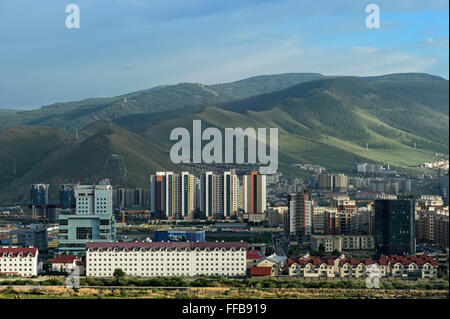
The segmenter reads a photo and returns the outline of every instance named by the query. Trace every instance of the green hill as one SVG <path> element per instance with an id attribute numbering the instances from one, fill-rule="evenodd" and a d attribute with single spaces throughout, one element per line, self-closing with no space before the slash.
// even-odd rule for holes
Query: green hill
<path id="1" fill-rule="evenodd" d="M 37 183 L 50 183 L 53 191 L 52 198 L 56 197 L 55 191 L 58 184 L 64 181 L 80 181 L 89 182 L 105 178 L 109 178 L 115 186 L 124 186 L 147 187 L 149 175 L 156 170 L 164 169 L 160 163 L 164 163 L 164 168 L 170 169 L 175 168 L 139 136 L 109 122 L 103 121 L 97 121 L 80 132 L 80 141 L 71 136 L 66 138 L 67 133 L 53 128 L 21 127 L 32 132 L 40 129 L 48 131 L 48 135 L 33 135 L 34 139 L 30 137 L 24 137 L 24 142 L 22 150 L 24 154 L 15 153 L 15 158 L 28 159 L 28 162 L 17 164 L 18 169 L 28 164 L 26 171 L 11 177 L 11 165 L 3 173 L 9 178 L 4 180 L 0 194 L 0 200 L 6 200 L 19 194 L 19 199 L 26 201 L 30 184 Z M 60 144 L 55 137 L 61 136 L 66 137 Z M 10 160 L 1 158 L 2 167 L 7 167 L 2 164 Z M 52 141 L 50 145 L 41 144 L 47 140 Z M 14 136 L 8 140 L 18 141 Z M 29 144 L 24 143 L 34 144 L 34 148 L 29 148 Z M 17 131 L 16 127 L 2 132 L 13 130 Z M 1 138 L 0 139 L 1 146 L 5 145 Z"/>
<path id="2" fill-rule="evenodd" d="M 110 98 L 94 98 L 73 102 L 57 103 L 35 110 L 23 111 L 7 116 L 0 117 L 0 129 L 17 125 L 30 125 L 51 126 L 70 131 L 74 131 L 98 120 L 114 120 L 131 116 L 130 126 L 140 115 L 146 114 L 147 118 L 152 114 L 164 113 L 177 110 L 187 110 L 194 113 L 201 106 L 218 104 L 255 95 L 279 90 L 303 82 L 323 77 L 322 75 L 313 73 L 294 73 L 265 76 L 259 76 L 230 83 L 211 85 L 204 85 L 197 83 L 182 83 L 175 85 L 165 85 Z"/>
<path id="3" fill-rule="evenodd" d="M 148 187 L 148 176 L 154 171 L 164 169 L 178 171 L 187 167 L 177 167 L 170 161 L 169 152 L 174 142 L 169 140 L 170 132 L 178 126 L 192 130 L 193 119 L 202 119 L 203 129 L 209 126 L 221 128 L 279 127 L 279 170 L 291 174 L 293 163 L 309 163 L 321 165 L 332 171 L 353 172 L 357 162 L 384 162 L 405 170 L 415 170 L 418 164 L 435 159 L 434 152 L 448 153 L 449 143 L 448 80 L 425 74 L 397 74 L 373 77 L 326 77 L 316 74 L 285 74 L 280 75 L 256 77 L 231 83 L 207 86 L 186 83 L 173 86 L 163 86 L 118 97 L 57 104 L 32 111 L 22 111 L 10 116 L 0 116 L 0 127 L 27 124 L 0 130 L 0 200 L 12 198 L 27 200 L 29 184 L 45 182 L 55 185 L 64 180 L 78 180 L 89 182 L 93 179 L 110 178 L 115 186 Z M 79 127 L 78 140 L 72 131 Z"/>

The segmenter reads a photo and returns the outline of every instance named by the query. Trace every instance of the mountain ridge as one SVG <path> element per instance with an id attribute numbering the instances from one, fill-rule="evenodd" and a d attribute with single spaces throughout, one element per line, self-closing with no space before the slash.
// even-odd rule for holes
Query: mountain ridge
<path id="1" fill-rule="evenodd" d="M 116 187 L 147 187 L 149 175 L 157 170 L 191 170 L 189 165 L 181 167 L 173 164 L 169 157 L 170 148 L 176 141 L 169 141 L 170 131 L 176 127 L 184 127 L 191 131 L 193 119 L 202 119 L 202 127 L 217 127 L 222 130 L 226 127 L 277 127 L 279 131 L 279 170 L 288 174 L 300 174 L 291 165 L 297 163 L 308 163 L 322 165 L 331 171 L 351 173 L 359 162 L 382 162 L 410 172 L 420 171 L 418 164 L 436 159 L 435 153 L 448 153 L 448 81 L 435 76 L 414 73 L 369 77 L 320 77 L 278 90 L 227 102 L 220 102 L 214 98 L 223 88 L 198 84 L 181 84 L 170 89 L 175 106 L 140 114 L 121 97 L 118 103 L 115 98 L 91 99 L 53 107 L 54 114 L 44 119 L 34 118 L 27 112 L 26 125 L 14 126 L 13 116 L 0 118 L 13 126 L 0 130 L 0 199 L 15 198 L 26 202 L 29 184 L 44 182 L 56 185 L 62 180 L 81 180 L 89 183 L 91 179 L 111 178 Z M 248 81 L 266 91 L 265 80 L 274 81 L 264 76 Z M 188 104 L 198 99 L 197 94 L 212 98 L 211 103 Z M 116 109 L 124 111 L 115 117 L 102 112 L 106 104 L 109 111 Z M 164 101 L 164 95 L 156 95 L 156 101 Z M 299 78 L 290 75 L 288 82 Z M 72 128 L 78 129 L 78 139 Z M 66 106 L 71 112 L 62 112 Z M 237 80 L 232 86 L 240 85 Z"/>

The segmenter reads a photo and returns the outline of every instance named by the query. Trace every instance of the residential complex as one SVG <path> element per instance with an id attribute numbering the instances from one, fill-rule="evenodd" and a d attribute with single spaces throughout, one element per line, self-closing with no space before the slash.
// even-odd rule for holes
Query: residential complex
<path id="1" fill-rule="evenodd" d="M 313 202 L 310 190 L 303 190 L 302 192 L 295 194 L 289 194 L 289 209 L 287 214 L 285 214 L 285 234 L 293 238 L 297 238 L 299 240 L 308 240 L 312 234 L 313 226 Z"/>
<path id="2" fill-rule="evenodd" d="M 335 174 L 321 173 L 318 178 L 319 180 L 319 189 L 326 191 L 345 192 L 347 191 L 348 183 L 348 178 L 346 175 L 342 174 Z"/>
<path id="3" fill-rule="evenodd" d="M 311 242 L 311 249 L 314 251 L 319 251 L 323 246 L 324 252 L 342 251 L 361 250 L 375 250 L 375 241 L 374 236 L 370 235 L 354 235 L 344 236 L 322 235 L 313 235 Z"/>
<path id="4" fill-rule="evenodd" d="M 150 210 L 154 213 L 157 218 L 168 219 L 192 218 L 196 209 L 196 177 L 188 172 L 183 172 L 180 174 L 176 174 L 172 172 L 157 172 L 156 175 L 152 175 L 150 178 Z"/>
<path id="5" fill-rule="evenodd" d="M 225 276 L 229 277 L 246 275 L 246 256 L 247 244 L 243 242 L 133 242 L 129 243 L 119 242 L 110 243 L 94 242 L 88 242 L 86 246 L 86 275 L 99 277 L 112 276 L 116 269 L 122 269 L 127 275 L 147 277 L 162 276 Z"/>
<path id="6" fill-rule="evenodd" d="M 412 277 L 419 278 L 436 278 L 438 265 L 437 261 L 431 257 L 425 256 L 416 257 L 408 255 L 404 256 L 393 255 L 391 256 L 381 256 L 379 260 L 375 261 L 370 259 L 360 260 L 353 258 L 323 258 L 315 257 L 292 259 L 288 260 L 289 271 L 289 275 L 293 277 L 332 279 L 337 278 L 356 279 L 367 278 L 369 265 L 378 267 L 381 278 L 408 278 Z"/>
<path id="7" fill-rule="evenodd" d="M 0 248 L 0 274 L 13 275 L 19 275 L 25 277 L 38 276 L 38 260 L 39 252 L 37 248 Z"/>
<path id="8" fill-rule="evenodd" d="M 237 213 L 239 202 L 239 180 L 237 176 L 234 172 L 225 172 L 222 174 L 215 174 L 212 172 L 206 172 L 200 176 L 199 189 L 199 209 L 200 215 L 208 219 L 223 219 L 228 218 Z"/>
<path id="9" fill-rule="evenodd" d="M 163 219 L 192 219 L 196 218 L 207 219 L 228 219 L 234 216 L 240 211 L 251 215 L 264 214 L 267 208 L 266 191 L 266 175 L 260 175 L 256 172 L 238 177 L 236 171 L 232 170 L 217 174 L 211 171 L 206 172 L 197 177 L 186 171 L 179 174 L 171 172 L 158 172 L 150 177 L 150 209 L 156 218 Z"/>
<path id="10" fill-rule="evenodd" d="M 32 186 L 31 184 L 30 195 L 30 206 L 44 207 L 48 205 L 49 201 L 48 196 L 49 188 L 49 184 L 33 184 Z"/>
<path id="11" fill-rule="evenodd" d="M 266 201 L 266 175 L 261 175 L 256 172 L 252 172 L 251 175 L 243 175 L 243 207 L 244 213 L 249 214 L 261 214 L 265 212 L 267 204 Z"/>

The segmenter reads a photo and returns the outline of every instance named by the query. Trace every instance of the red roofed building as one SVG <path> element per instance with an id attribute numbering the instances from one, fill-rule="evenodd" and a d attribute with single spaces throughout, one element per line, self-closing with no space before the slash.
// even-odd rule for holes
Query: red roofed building
<path id="1" fill-rule="evenodd" d="M 86 276 L 105 277 L 113 276 L 115 269 L 122 269 L 127 275 L 144 277 L 167 276 L 186 276 L 193 277 L 202 275 L 211 276 L 239 277 L 247 275 L 246 262 L 246 256 L 247 244 L 243 242 L 86 242 Z"/>
<path id="2" fill-rule="evenodd" d="M 257 266 L 258 262 L 263 258 L 264 258 L 264 254 L 260 251 L 247 251 L 246 256 L 247 269 L 249 270 L 251 268 Z"/>
<path id="3" fill-rule="evenodd" d="M 25 277 L 38 276 L 38 257 L 39 253 L 37 248 L 0 248 L 0 273 L 10 275 L 19 275 Z"/>
<path id="4" fill-rule="evenodd" d="M 57 272 L 64 272 L 68 273 L 70 272 L 70 268 L 74 267 L 76 265 L 77 257 L 74 255 L 58 255 L 54 258 L 49 260 L 49 261 L 52 265 L 51 270 Z"/>
<path id="5" fill-rule="evenodd" d="M 272 276 L 273 274 L 273 268 L 271 267 L 252 267 L 250 270 L 250 275 L 253 276 Z"/>
<path id="6" fill-rule="evenodd" d="M 372 265 L 376 265 L 379 269 L 380 277 L 408 278 L 411 276 L 422 278 L 437 278 L 438 261 L 426 255 L 418 256 L 403 256 L 393 255 L 391 256 L 381 256 L 378 261 L 368 259 L 361 261 L 354 258 L 339 258 L 335 260 L 331 259 L 315 257 L 294 259 L 289 259 L 287 264 L 289 269 L 289 276 L 298 276 L 306 278 L 365 278 L 367 275 L 367 269 Z"/>

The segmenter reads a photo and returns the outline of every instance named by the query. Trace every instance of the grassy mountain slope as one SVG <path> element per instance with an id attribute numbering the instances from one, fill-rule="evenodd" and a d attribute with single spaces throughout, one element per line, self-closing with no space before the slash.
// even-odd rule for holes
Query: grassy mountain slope
<path id="1" fill-rule="evenodd" d="M 432 152 L 428 151 L 418 152 L 414 148 L 391 139 L 378 135 L 368 128 L 366 133 L 379 143 L 380 147 L 367 149 L 363 146 L 346 139 L 337 137 L 332 134 L 319 134 L 322 127 L 320 123 L 314 127 L 309 127 L 309 123 L 305 124 L 294 119 L 284 109 L 276 108 L 265 111 L 247 111 L 243 113 L 239 113 L 208 106 L 201 112 L 186 117 L 164 121 L 149 127 L 143 134 L 148 141 L 152 141 L 168 160 L 170 148 L 175 142 L 169 140 L 170 131 L 176 127 L 185 127 L 192 133 L 192 120 L 197 119 L 202 120 L 202 129 L 209 127 L 228 128 L 240 128 L 279 127 L 279 168 L 285 172 L 291 171 L 291 163 L 311 163 L 323 165 L 329 169 L 343 171 L 353 171 L 356 163 L 367 161 L 372 162 L 384 162 L 403 167 L 410 167 L 422 162 L 434 159 Z M 356 113 L 351 113 L 352 118 L 359 117 L 354 121 L 360 123 L 361 129 L 365 129 L 372 119 L 366 119 Z M 322 132 L 331 133 L 326 130 Z"/>
<path id="2" fill-rule="evenodd" d="M 61 145 L 48 150 L 45 155 L 38 158 L 31 158 L 30 161 L 35 164 L 28 169 L 26 173 L 12 180 L 7 185 L 3 185 L 3 190 L 0 194 L 0 199 L 5 199 L 14 194 L 22 193 L 22 199 L 26 200 L 29 187 L 31 183 L 50 183 L 54 193 L 60 180 L 87 181 L 109 178 L 117 186 L 126 186 L 147 187 L 149 173 L 163 168 L 160 163 L 164 163 L 167 170 L 174 167 L 139 136 L 109 122 L 103 121 L 97 121 L 80 132 L 80 140 L 72 139 Z M 53 127 L 48 129 L 56 131 Z"/>
<path id="3" fill-rule="evenodd" d="M 188 110 L 192 113 L 199 110 L 195 107 L 222 103 L 258 94 L 275 91 L 306 81 L 323 77 L 322 75 L 313 73 L 294 73 L 269 76 L 259 76 L 230 83 L 211 85 L 204 85 L 197 83 L 182 83 L 175 85 L 165 85 L 110 98 L 93 98 L 74 102 L 58 103 L 35 110 L 18 112 L 12 116 L 0 117 L 0 129 L 16 125 L 32 125 L 51 126 L 66 130 L 73 131 L 77 128 L 81 129 L 87 125 L 98 120 L 112 120 L 135 115 L 170 112 L 176 110 Z M 137 115 L 133 120 L 139 119 Z"/>
<path id="4" fill-rule="evenodd" d="M 287 74 L 276 76 L 258 77 L 227 84 L 208 86 L 187 83 L 174 86 L 159 87 L 114 98 L 94 99 L 45 107 L 40 110 L 20 112 L 13 116 L 0 116 L 0 125 L 11 125 L 25 121 L 30 126 L 16 126 L 0 131 L 0 200 L 18 193 L 27 198 L 29 184 L 40 182 L 55 184 L 61 179 L 82 180 L 110 178 L 115 185 L 147 187 L 150 173 L 162 169 L 179 171 L 180 167 L 174 166 L 169 157 L 170 148 L 175 142 L 169 140 L 170 132 L 177 127 L 183 127 L 192 132 L 192 120 L 201 119 L 203 127 L 279 128 L 279 170 L 292 174 L 292 163 L 310 163 L 322 165 L 331 170 L 346 172 L 353 171 L 357 162 L 384 162 L 409 171 L 420 163 L 435 160 L 434 152 L 448 153 L 449 143 L 448 80 L 424 74 L 398 74 L 375 77 L 324 77 L 312 74 Z M 33 126 L 42 124 L 70 129 L 80 126 L 79 139 L 75 139 L 75 135 L 55 128 Z M 259 94 L 277 87 L 282 87 L 277 91 Z M 17 174 L 11 175 L 15 161 Z M 241 99 L 227 102 L 233 96 Z"/>
<path id="5" fill-rule="evenodd" d="M 354 142 L 362 144 L 368 143 L 375 147 L 390 147 L 382 144 L 373 138 L 375 134 L 394 138 L 400 138 L 404 144 L 414 146 L 414 141 L 418 148 L 448 153 L 448 81 L 432 76 L 432 82 L 427 85 L 434 85 L 434 90 L 429 99 L 417 96 L 427 96 L 427 91 L 416 91 L 415 89 L 420 83 L 428 81 L 428 76 L 412 74 L 413 80 L 397 85 L 400 89 L 396 90 L 395 86 L 388 88 L 383 87 L 390 76 L 367 80 L 354 77 L 332 78 L 306 82 L 287 89 L 241 100 L 228 104 L 225 108 L 238 112 L 244 112 L 248 110 L 260 111 L 278 107 L 299 122 L 312 129 L 316 135 L 320 134 L 331 135 L 339 138 L 350 139 Z M 358 115 L 362 113 L 373 119 L 370 125 L 356 121 L 353 117 L 354 113 Z M 394 74 L 392 82 L 400 81 Z M 413 81 L 416 77 L 422 81 Z"/>

